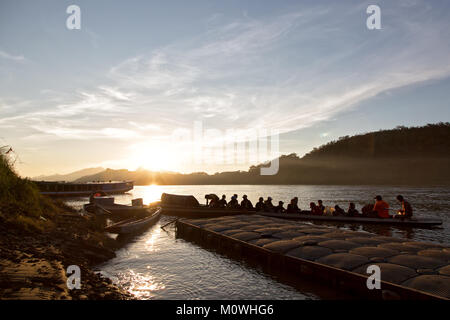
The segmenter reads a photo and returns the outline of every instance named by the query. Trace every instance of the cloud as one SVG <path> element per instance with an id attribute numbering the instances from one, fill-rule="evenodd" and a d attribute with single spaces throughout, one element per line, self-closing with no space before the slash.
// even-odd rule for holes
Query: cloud
<path id="1" fill-rule="evenodd" d="M 26 139 L 31 140 L 38 140 L 43 138 L 50 139 L 58 138 L 62 139 L 77 140 L 109 139 L 113 139 L 126 140 L 136 138 L 140 136 L 137 132 L 121 128 L 106 128 L 96 129 L 88 128 L 82 129 L 78 128 L 60 127 L 54 126 L 50 127 L 45 125 L 33 125 L 32 128 L 37 131 L 37 133 L 27 136 Z"/>
<path id="2" fill-rule="evenodd" d="M 10 54 L 2 50 L 0 50 L 0 58 L 1 58 L 14 61 L 17 62 L 22 62 L 26 61 L 26 58 L 22 55 L 16 55 Z"/>
<path id="3" fill-rule="evenodd" d="M 382 92 L 417 83 L 449 76 L 449 44 L 441 42 L 442 34 L 448 34 L 447 22 L 444 18 L 433 21 L 428 20 L 429 6 L 419 7 L 424 4 L 411 1 L 399 4 L 415 12 L 414 19 L 406 20 L 399 8 L 386 11 L 391 19 L 380 33 L 369 33 L 361 16 L 363 5 L 348 10 L 347 6 L 317 7 L 259 20 L 247 18 L 211 29 L 201 37 L 194 39 L 190 42 L 178 43 L 154 51 L 149 57 L 144 55 L 130 59 L 112 70 L 111 77 L 118 80 L 125 89 L 137 92 L 135 107 L 144 106 L 148 113 L 153 112 L 162 119 L 172 117 L 178 119 L 189 128 L 194 120 L 202 119 L 211 127 L 220 129 L 231 128 L 276 128 L 284 132 L 300 129 L 331 118 Z M 428 48 L 435 48 L 432 53 Z"/>
<path id="4" fill-rule="evenodd" d="M 205 128 L 224 130 L 231 128 L 244 130 L 261 129 L 276 129 L 287 132 L 311 126 L 319 122 L 334 118 L 340 113 L 356 108 L 360 103 L 381 93 L 405 86 L 450 76 L 450 43 L 442 39 L 449 39 L 448 14 L 437 15 L 424 1 L 410 0 L 382 6 L 382 30 L 368 31 L 365 25 L 365 3 L 350 7 L 340 2 L 326 6 L 299 7 L 286 13 L 255 18 L 245 16 L 228 20 L 222 15 L 214 15 L 206 21 L 208 26 L 204 33 L 131 57 L 111 68 L 101 83 L 94 87 L 75 90 L 75 93 L 66 93 L 66 98 L 58 97 L 58 101 L 45 100 L 35 101 L 35 110 L 8 116 L 9 121 L 17 121 L 35 130 L 60 139 L 82 139 L 86 136 L 101 139 L 111 139 L 130 136 L 143 140 L 154 131 L 167 135 L 181 127 L 192 129 L 194 121 L 203 120 Z M 90 130 L 89 124 L 101 128 L 117 128 L 113 130 Z M 72 121 L 79 118 L 84 121 Z"/>

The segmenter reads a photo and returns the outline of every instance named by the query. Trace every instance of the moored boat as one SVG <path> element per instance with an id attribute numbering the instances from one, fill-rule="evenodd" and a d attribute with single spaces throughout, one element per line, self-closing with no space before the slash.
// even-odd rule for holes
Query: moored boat
<path id="1" fill-rule="evenodd" d="M 223 216 L 236 215 L 254 213 L 257 211 L 249 211 L 237 210 L 221 208 L 211 208 L 206 205 L 201 205 L 195 197 L 191 195 L 175 195 L 171 194 L 163 193 L 161 197 L 160 207 L 162 208 L 162 213 L 165 215 L 182 217 L 191 218 L 205 218 Z"/>
<path id="2" fill-rule="evenodd" d="M 117 204 L 114 203 L 110 204 L 92 203 L 88 203 L 83 206 L 85 211 L 86 211 L 90 213 L 95 213 L 96 209 L 96 207 L 100 207 L 105 210 L 106 210 L 112 214 L 117 215 L 123 215 L 132 214 L 133 212 L 141 210 L 145 208 L 144 206 L 129 205 Z"/>
<path id="3" fill-rule="evenodd" d="M 148 209 L 144 209 L 147 214 L 147 216 L 142 217 L 142 216 L 130 218 L 116 223 L 106 227 L 105 231 L 112 233 L 121 234 L 130 234 L 142 231 L 156 223 L 159 220 L 161 212 L 161 208 L 152 209 L 146 208 Z"/>
<path id="4" fill-rule="evenodd" d="M 235 210 L 214 208 L 210 208 L 204 205 L 200 205 L 197 207 L 190 207 L 170 206 L 166 205 L 162 207 L 162 213 L 165 215 L 182 217 L 191 218 L 207 218 L 212 217 L 227 216 L 247 214 L 253 214 L 257 212 L 253 210 L 246 210 L 248 211 L 240 210 Z"/>
<path id="5" fill-rule="evenodd" d="M 166 215 L 176 216 L 190 218 L 205 218 L 246 214 L 256 214 L 271 217 L 292 220 L 335 222 L 358 224 L 378 224 L 411 227 L 431 227 L 443 224 L 442 220 L 434 218 L 420 218 L 416 217 L 403 219 L 399 218 L 389 218 L 389 219 L 362 217 L 331 216 L 325 215 L 313 215 L 308 211 L 303 211 L 299 214 L 266 212 L 251 210 L 246 210 L 223 208 L 211 208 L 205 205 L 200 205 L 194 196 L 187 196 L 163 194 L 161 200 L 162 213 Z"/>
<path id="6" fill-rule="evenodd" d="M 34 182 L 38 187 L 41 194 L 51 196 L 74 197 L 84 196 L 88 196 L 94 192 L 105 192 L 108 194 L 119 194 L 128 192 L 134 188 L 134 181 L 121 181 L 99 182 L 78 183 L 64 182 L 35 181 Z"/>
<path id="7" fill-rule="evenodd" d="M 83 205 L 83 209 L 87 212 L 92 214 L 99 215 L 110 214 L 113 218 L 122 217 L 122 218 L 132 216 L 136 213 L 140 212 L 146 208 L 143 204 L 142 198 L 133 199 L 131 205 L 115 204 L 115 198 L 108 196 L 104 193 L 100 192 L 101 193 L 95 193 L 90 196 L 90 202 Z"/>

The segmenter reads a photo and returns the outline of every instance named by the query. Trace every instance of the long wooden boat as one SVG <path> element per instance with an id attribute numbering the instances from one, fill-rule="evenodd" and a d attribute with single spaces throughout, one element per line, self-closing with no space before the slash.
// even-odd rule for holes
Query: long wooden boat
<path id="1" fill-rule="evenodd" d="M 163 215 L 183 217 L 190 218 L 207 218 L 212 217 L 227 216 L 247 214 L 253 214 L 257 212 L 254 210 L 244 211 L 246 210 L 221 209 L 219 208 L 211 208 L 205 205 L 201 205 L 194 207 L 173 206 L 167 205 L 161 205 Z"/>
<path id="2" fill-rule="evenodd" d="M 165 215 L 181 217 L 192 218 L 205 218 L 222 216 L 237 215 L 247 213 L 250 211 L 237 210 L 233 210 L 222 208 L 210 208 L 209 206 L 200 204 L 194 196 L 190 195 L 178 195 L 163 193 L 159 205 L 162 209 L 162 213 Z M 253 209 L 252 213 L 256 212 Z"/>
<path id="3" fill-rule="evenodd" d="M 257 214 L 270 217 L 292 220 L 319 221 L 330 222 L 335 222 L 365 224 L 378 224 L 413 227 L 430 227 L 440 225 L 442 224 L 442 220 L 433 218 L 421 218 L 401 219 L 393 218 L 385 219 L 377 218 L 334 216 L 318 216 L 305 213 L 299 214 L 276 213 L 270 212 L 257 212 L 254 210 L 241 210 L 219 209 L 210 208 L 205 206 L 201 206 L 189 208 L 173 206 L 162 206 L 162 213 L 166 215 L 190 218 L 209 218 L 223 216 L 229 216 L 245 214 Z"/>
<path id="4" fill-rule="evenodd" d="M 129 234 L 136 233 L 142 231 L 156 223 L 159 220 L 162 209 L 160 208 L 155 209 L 145 209 L 149 216 L 141 217 L 135 217 L 121 221 L 106 227 L 105 231 L 112 233 L 121 234 Z"/>
<path id="5" fill-rule="evenodd" d="M 109 215 L 112 220 L 120 220 L 140 214 L 142 211 L 149 207 L 143 205 L 142 198 L 137 199 L 133 199 L 131 205 L 116 204 L 114 197 L 106 196 L 96 196 L 96 194 L 92 194 L 90 198 L 90 202 L 83 205 L 83 209 L 87 212 L 94 215 L 98 216 L 105 215 Z M 157 206 L 151 206 L 155 208 Z"/>
<path id="6" fill-rule="evenodd" d="M 379 224 L 399 226 L 416 227 L 428 227 L 441 225 L 443 220 L 434 218 L 419 218 L 413 217 L 409 219 L 391 218 L 382 219 L 380 218 L 356 217 L 334 216 L 323 216 L 313 215 L 306 213 L 295 214 L 287 213 L 280 213 L 262 212 L 261 215 L 265 216 L 291 220 L 323 221 L 333 222 L 352 223 L 375 224 Z"/>
<path id="7" fill-rule="evenodd" d="M 324 215 L 320 216 L 311 214 L 310 211 L 303 211 L 298 214 L 277 213 L 269 212 L 256 212 L 255 209 L 251 210 L 245 210 L 221 208 L 211 208 L 205 205 L 199 204 L 197 200 L 192 196 L 166 194 L 162 194 L 160 205 L 164 214 L 167 215 L 192 218 L 205 218 L 223 216 L 228 216 L 246 214 L 257 214 L 271 217 L 294 220 L 320 221 L 365 224 L 378 224 L 413 227 L 430 227 L 442 224 L 442 220 L 431 218 L 418 218 L 414 217 L 410 219 L 402 219 L 392 218 L 388 219 L 361 217 L 331 216 Z"/>
<path id="8" fill-rule="evenodd" d="M 104 210 L 105 210 L 114 215 L 124 215 L 124 216 L 135 213 L 137 211 L 139 211 L 145 209 L 145 207 L 141 206 L 124 205 L 120 204 L 110 204 L 108 205 L 92 203 L 88 203 L 88 204 L 83 205 L 84 210 L 90 213 L 96 213 L 96 211 L 99 207 Z"/>
<path id="9" fill-rule="evenodd" d="M 134 181 L 121 181 L 99 182 L 78 183 L 64 182 L 35 181 L 34 182 L 38 187 L 41 194 L 50 196 L 59 197 L 57 196 L 66 197 L 73 197 L 88 196 L 95 192 L 101 191 L 110 194 L 119 194 L 127 192 L 134 188 Z"/>

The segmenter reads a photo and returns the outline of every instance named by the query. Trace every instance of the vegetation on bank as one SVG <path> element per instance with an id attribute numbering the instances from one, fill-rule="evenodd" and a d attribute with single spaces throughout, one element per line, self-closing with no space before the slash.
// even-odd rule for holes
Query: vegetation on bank
<path id="1" fill-rule="evenodd" d="M 251 166 L 248 171 L 223 172 L 210 175 L 202 172 L 186 174 L 167 172 L 154 172 L 146 170 L 129 171 L 125 169 L 119 170 L 107 169 L 99 173 L 78 179 L 77 182 L 120 180 L 134 180 L 137 185 L 159 184 L 164 185 L 237 184 L 333 184 L 374 185 L 378 184 L 413 185 L 448 185 L 450 180 L 450 123 L 439 123 L 418 127 L 400 127 L 390 130 L 382 130 L 350 137 L 346 136 L 315 149 L 301 158 L 294 153 L 288 155 L 284 155 L 279 158 L 279 170 L 277 174 L 272 176 L 260 176 L 260 168 L 268 164 L 260 164 L 256 166 Z"/>
<path id="2" fill-rule="evenodd" d="M 21 179 L 14 171 L 10 148 L 0 148 L 0 244 L 0 249 L 2 276 L 0 280 L 0 299 L 95 299 L 131 299 L 131 295 L 120 289 L 108 279 L 101 276 L 92 271 L 91 267 L 114 257 L 114 251 L 121 244 L 104 234 L 104 225 L 93 219 L 76 214 L 72 209 L 60 201 L 51 199 L 41 195 L 33 182 L 27 179 Z M 66 284 L 66 270 L 69 265 L 76 265 L 80 267 L 83 280 L 81 288 L 76 290 L 68 290 Z M 20 267 L 21 273 L 15 273 Z"/>
<path id="3" fill-rule="evenodd" d="M 388 130 L 383 130 L 352 136 L 345 136 L 314 149 L 303 157 L 304 160 L 334 158 L 338 158 L 342 157 L 347 158 L 403 158 L 407 157 L 411 158 L 450 157 L 450 122 L 441 122 L 436 124 L 430 124 L 420 127 L 411 127 L 399 126 L 394 129 Z"/>
<path id="4" fill-rule="evenodd" d="M 53 226 L 51 219 L 56 214 L 63 209 L 58 206 L 50 199 L 41 195 L 38 189 L 33 182 L 27 179 L 20 178 L 13 169 L 13 165 L 9 154 L 6 150 L 11 148 L 2 148 L 0 151 L 0 220 L 4 223 L 12 224 L 26 231 L 42 231 Z"/>

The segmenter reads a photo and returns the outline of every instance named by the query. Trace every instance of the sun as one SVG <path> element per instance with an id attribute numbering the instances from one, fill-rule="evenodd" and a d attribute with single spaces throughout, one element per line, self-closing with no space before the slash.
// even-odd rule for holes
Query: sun
<path id="1" fill-rule="evenodd" d="M 179 166 L 179 154 L 177 159 L 176 153 L 166 146 L 155 142 L 147 143 L 132 146 L 129 158 L 130 166 L 137 168 L 142 168 L 153 171 L 177 171 Z"/>

